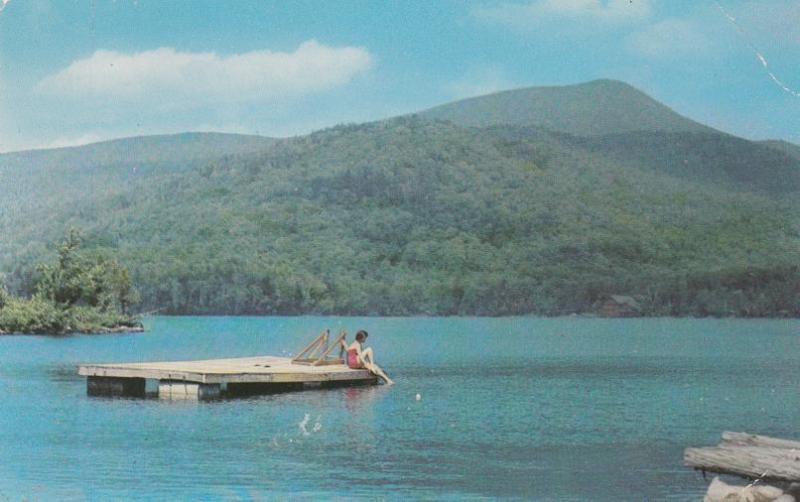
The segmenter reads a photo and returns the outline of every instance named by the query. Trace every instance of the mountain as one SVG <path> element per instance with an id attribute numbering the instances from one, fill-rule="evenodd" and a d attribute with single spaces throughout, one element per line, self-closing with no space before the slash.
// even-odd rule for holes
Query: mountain
<path id="1" fill-rule="evenodd" d="M 796 159 L 772 145 L 735 138 L 673 116 L 671 130 L 629 129 L 649 125 L 615 119 L 618 129 L 602 134 L 576 134 L 538 125 L 501 123 L 480 127 L 433 119 L 425 113 L 364 124 L 336 127 L 289 139 L 191 135 L 127 140 L 63 150 L 0 155 L 0 266 L 12 291 L 26 293 L 37 274 L 34 264 L 53 251 L 49 246 L 73 226 L 83 230 L 87 246 L 99 254 L 113 254 L 129 267 L 143 299 L 141 310 L 163 309 L 164 313 L 221 314 L 561 314 L 592 311 L 610 294 L 636 295 L 646 315 L 800 315 L 800 207 L 792 175 Z M 597 104 L 586 104 L 588 117 L 599 112 Z M 577 109 L 565 123 L 581 123 Z M 126 145 L 137 145 L 137 154 L 129 154 Z M 590 87 L 620 84 L 590 83 Z M 530 108 L 524 99 L 517 108 Z"/>
<path id="2" fill-rule="evenodd" d="M 427 119 L 450 121 L 459 126 L 483 127 L 497 125 L 536 126 L 551 130 L 581 136 L 618 134 L 633 132 L 693 132 L 708 133 L 717 131 L 682 116 L 628 84 L 612 80 L 596 80 L 582 84 L 552 87 L 536 87 L 511 90 L 463 100 L 435 107 L 418 114 Z"/>
<path id="3" fill-rule="evenodd" d="M 274 139 L 260 136 L 216 133 L 181 133 L 170 135 L 157 135 L 126 138 L 95 143 L 86 146 L 24 151 L 5 154 L 0 154 L 1 165 L 7 167 L 40 168 L 55 167 L 80 169 L 89 166 L 111 166 L 145 164 L 184 164 L 188 161 L 226 155 L 248 153 L 261 150 L 275 143 Z"/>
<path id="4" fill-rule="evenodd" d="M 84 203 L 93 205 L 91 211 L 101 212 L 103 208 L 93 204 L 96 199 L 108 193 L 124 192 L 133 180 L 154 178 L 163 173 L 189 171 L 230 156 L 244 155 L 267 149 L 279 141 L 271 138 L 245 135 L 210 133 L 182 133 L 182 134 L 136 137 L 107 141 L 83 146 L 41 150 L 34 150 L 0 154 L 0 187 L 6 196 L 0 198 L 0 234 L 7 239 L 0 239 L 0 259 L 13 246 L 18 245 L 14 238 L 18 235 L 17 228 L 40 210 L 40 217 L 48 220 L 69 211 L 71 207 Z M 25 248 L 41 245 L 41 238 L 34 237 L 25 243 Z M 41 225 L 38 230 L 45 233 L 47 225 Z"/>
<path id="5" fill-rule="evenodd" d="M 446 121 L 465 127 L 497 127 L 509 130 L 527 128 L 527 134 L 539 129 L 560 133 L 570 148 L 578 148 L 631 166 L 657 170 L 671 176 L 712 184 L 722 184 L 731 189 L 776 194 L 792 193 L 800 189 L 800 147 L 784 142 L 753 142 L 712 129 L 682 116 L 628 84 L 611 80 L 598 80 L 582 84 L 554 87 L 539 87 L 511 90 L 450 103 L 419 113 L 420 117 L 430 120 Z"/>
<path id="6" fill-rule="evenodd" d="M 782 152 L 799 161 L 800 161 L 800 146 L 796 145 L 796 144 L 781 140 L 767 140 L 759 142 L 759 143 L 777 150 Z"/>
<path id="7" fill-rule="evenodd" d="M 800 157 L 795 157 L 789 149 L 776 148 L 772 145 L 754 142 L 726 134 L 686 132 L 644 132 L 574 138 L 571 144 L 620 163 L 653 170 L 679 178 L 725 187 L 732 190 L 750 191 L 773 195 L 793 195 L 800 191 Z"/>

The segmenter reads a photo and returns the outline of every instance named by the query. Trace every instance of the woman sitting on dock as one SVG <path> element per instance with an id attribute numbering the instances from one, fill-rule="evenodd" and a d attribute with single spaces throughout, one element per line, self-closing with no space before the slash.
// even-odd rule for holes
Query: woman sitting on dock
<path id="1" fill-rule="evenodd" d="M 347 349 L 347 364 L 350 368 L 355 369 L 366 368 L 372 373 L 383 379 L 389 385 L 394 383 L 388 376 L 374 361 L 374 356 L 372 348 L 364 348 L 363 344 L 369 334 L 364 330 L 360 330 L 356 333 L 355 340 Z"/>

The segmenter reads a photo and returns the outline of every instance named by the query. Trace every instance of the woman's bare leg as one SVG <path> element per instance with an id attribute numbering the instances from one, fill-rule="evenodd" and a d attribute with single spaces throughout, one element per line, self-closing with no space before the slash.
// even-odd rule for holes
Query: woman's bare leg
<path id="1" fill-rule="evenodd" d="M 381 368 L 377 367 L 378 372 L 376 372 L 380 377 L 384 379 L 385 383 L 388 385 L 392 385 L 395 383 L 394 382 Z"/>
<path id="2" fill-rule="evenodd" d="M 388 376 L 374 361 L 374 353 L 371 347 L 370 347 L 363 350 L 360 355 L 362 363 L 367 370 L 383 379 L 389 385 L 395 383 Z"/>
<path id="3" fill-rule="evenodd" d="M 364 366 L 372 373 L 385 380 L 386 384 L 391 385 L 394 383 L 392 379 L 388 377 L 388 375 L 380 367 L 373 363 L 369 363 Z"/>

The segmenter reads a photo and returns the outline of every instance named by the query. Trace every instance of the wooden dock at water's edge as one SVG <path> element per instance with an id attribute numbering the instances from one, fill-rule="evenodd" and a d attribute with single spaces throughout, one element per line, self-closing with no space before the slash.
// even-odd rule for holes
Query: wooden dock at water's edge
<path id="1" fill-rule="evenodd" d="M 144 397 L 157 392 L 159 397 L 201 399 L 271 393 L 312 388 L 323 388 L 377 384 L 377 378 L 366 369 L 352 369 L 339 361 L 331 361 L 321 365 L 305 364 L 289 357 L 260 356 L 244 358 L 134 363 L 84 364 L 79 366 L 78 373 L 87 377 L 87 392 L 91 395 L 114 395 Z"/>

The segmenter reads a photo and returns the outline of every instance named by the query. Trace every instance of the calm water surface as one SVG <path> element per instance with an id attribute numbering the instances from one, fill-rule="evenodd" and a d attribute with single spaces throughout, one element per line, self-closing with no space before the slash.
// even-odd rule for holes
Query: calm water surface
<path id="1" fill-rule="evenodd" d="M 706 486 L 701 476 L 681 466 L 683 447 L 717 443 L 721 430 L 741 430 L 800 438 L 800 320 L 768 320 L 460 318 L 158 318 L 148 320 L 144 334 L 67 337 L 0 336 L 0 500 L 54 500 L 171 499 L 252 500 L 286 498 L 356 498 L 592 500 L 699 500 Z M 368 330 L 379 361 L 398 382 L 395 386 L 310 391 L 208 402 L 172 402 L 159 399 L 87 398 L 84 379 L 76 375 L 77 363 L 208 358 L 293 353 L 324 327 Z"/>

